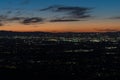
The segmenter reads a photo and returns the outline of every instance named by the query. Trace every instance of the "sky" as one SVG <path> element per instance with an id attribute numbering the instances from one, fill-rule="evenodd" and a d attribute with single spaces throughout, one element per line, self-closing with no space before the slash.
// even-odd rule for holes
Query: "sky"
<path id="1" fill-rule="evenodd" d="M 15 31 L 24 31 L 22 32 L 29 31 L 35 31 L 54 32 L 103 32 L 120 31 L 120 0 L 0 0 L 0 30 Z"/>

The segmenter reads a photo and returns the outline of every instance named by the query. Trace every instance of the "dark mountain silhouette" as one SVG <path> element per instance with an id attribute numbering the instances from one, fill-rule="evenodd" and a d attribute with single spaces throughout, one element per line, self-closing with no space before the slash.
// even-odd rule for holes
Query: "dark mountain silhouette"
<path id="1" fill-rule="evenodd" d="M 120 34 L 119 30 L 118 32 L 101 32 L 103 33 L 99 32 L 60 32 L 56 33 L 48 32 L 37 32 L 39 31 L 35 32 L 22 32 L 8 31 L 3 31 L 1 30 L 0 32 L 0 36 L 58 36 L 56 37 L 63 36 L 76 36 L 80 35 L 78 36 L 82 35 L 86 36 L 87 35 L 92 35 L 90 34 L 95 35 L 103 35 L 103 36 L 105 35 L 109 35 L 114 36 L 112 37 L 119 36 Z"/>

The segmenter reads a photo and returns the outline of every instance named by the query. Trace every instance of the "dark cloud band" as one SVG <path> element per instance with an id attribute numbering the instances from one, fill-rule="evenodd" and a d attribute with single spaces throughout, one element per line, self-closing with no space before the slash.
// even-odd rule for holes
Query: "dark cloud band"
<path id="1" fill-rule="evenodd" d="M 79 21 L 81 20 L 73 19 L 53 19 L 55 20 L 50 20 L 50 22 L 72 22 Z"/>
<path id="2" fill-rule="evenodd" d="M 112 17 L 109 19 L 120 19 L 120 16 L 116 16 L 118 17 Z"/>
<path id="3" fill-rule="evenodd" d="M 85 19 L 85 18 L 88 18 L 92 16 L 89 14 L 89 11 L 91 10 L 91 8 L 86 8 L 86 7 L 73 7 L 73 6 L 51 6 L 47 8 L 41 9 L 41 11 L 52 11 L 52 12 L 55 12 L 58 13 L 59 12 L 59 13 L 64 13 L 64 15 L 62 14 L 62 16 L 64 16 L 64 19 L 66 17 L 66 19 L 70 19 L 70 20 L 66 20 L 66 21 L 70 21 L 71 20 L 71 21 L 74 21 L 74 20 L 71 20 L 71 18 L 74 18 L 77 22 L 79 19 Z M 58 21 L 62 21 L 62 20 L 58 20 Z M 77 20 L 76 19 L 77 19 Z M 64 20 L 63 21 L 64 21 Z"/>
<path id="4" fill-rule="evenodd" d="M 116 32 L 120 31 L 120 30 L 107 28 L 105 29 L 96 29 L 94 30 L 105 32 Z"/>
<path id="5" fill-rule="evenodd" d="M 33 13 L 31 12 L 30 14 L 26 16 L 25 16 L 23 12 L 24 12 L 24 9 L 18 9 L 20 8 L 13 10 L 15 11 L 9 10 L 8 9 L 4 15 L 0 15 L 0 20 L 2 23 L 1 22 L 0 26 L 4 26 L 3 25 L 7 23 L 5 22 L 14 22 L 14 21 L 19 23 L 22 24 L 26 25 L 35 24 L 41 23 L 45 21 L 46 23 L 46 21 L 51 22 L 69 22 L 82 21 L 86 21 L 86 19 L 87 19 L 92 16 L 89 14 L 89 10 L 90 12 L 91 8 L 84 7 L 68 6 L 60 6 L 56 5 L 58 6 L 51 6 L 40 10 L 41 12 L 45 11 L 52 11 L 54 14 L 49 15 L 52 16 L 52 17 L 48 19 L 49 18 L 43 18 L 38 16 L 34 17 L 32 16 L 34 15 L 29 15 L 31 14 L 33 14 L 35 11 Z M 23 0 L 24 5 L 25 4 L 28 4 L 30 0 Z M 57 18 L 54 18 L 55 15 L 58 15 Z M 40 13 L 40 12 L 36 12 L 39 13 Z M 47 12 L 43 12 L 45 13 Z M 24 17 L 21 17 L 22 16 Z"/>
<path id="6" fill-rule="evenodd" d="M 27 18 L 22 21 L 23 24 L 30 24 L 42 22 L 45 20 L 43 18 L 35 17 L 31 18 Z"/>

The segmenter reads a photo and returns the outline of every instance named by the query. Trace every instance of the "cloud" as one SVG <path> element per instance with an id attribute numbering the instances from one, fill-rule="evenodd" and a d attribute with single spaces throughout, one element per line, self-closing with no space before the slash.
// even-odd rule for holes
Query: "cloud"
<path id="1" fill-rule="evenodd" d="M 50 22 L 70 22 L 79 21 L 81 20 L 73 19 L 52 19 L 54 20 L 50 20 Z"/>
<path id="2" fill-rule="evenodd" d="M 42 9 L 39 11 L 50 11 L 58 13 L 66 13 L 64 15 L 62 14 L 64 17 L 65 18 L 66 17 L 68 19 L 70 18 L 71 21 L 71 17 L 73 19 L 85 19 L 91 17 L 91 14 L 90 16 L 89 11 L 93 8 L 81 7 L 67 6 L 61 6 L 57 5 L 59 6 L 55 5 L 57 6 L 51 6 L 47 8 Z M 68 20 L 66 20 L 66 21 L 70 21 Z M 79 20 L 75 20 L 77 21 Z M 61 21 L 61 20 L 60 19 L 60 21 Z"/>
<path id="3" fill-rule="evenodd" d="M 26 18 L 20 23 L 24 24 L 28 24 L 39 23 L 44 21 L 44 19 L 39 17 L 33 17 L 31 18 Z"/>
<path id="4" fill-rule="evenodd" d="M 8 23 L 6 22 L 12 23 L 10 22 L 14 22 L 14 21 L 19 23 L 22 24 L 26 25 L 36 23 L 40 23 L 44 21 L 44 19 L 40 17 L 30 17 L 32 18 L 26 17 L 11 17 L 3 15 L 0 15 L 0 26 L 4 26 L 3 25 Z"/>
<path id="5" fill-rule="evenodd" d="M 21 21 L 25 19 L 25 17 L 11 17 L 4 15 L 0 15 L 0 21 L 4 23 L 4 22 L 8 22 L 17 21 Z"/>
<path id="6" fill-rule="evenodd" d="M 120 31 L 120 30 L 116 29 L 111 29 L 107 28 L 105 29 L 96 29 L 97 31 L 108 32 L 116 32 Z"/>
<path id="7" fill-rule="evenodd" d="M 86 19 L 87 19 L 92 16 L 88 13 L 90 13 L 89 11 L 92 9 L 90 8 L 84 7 L 68 6 L 61 6 L 57 5 L 55 6 L 51 6 L 47 8 L 41 9 L 40 11 L 44 13 L 47 13 L 44 11 L 49 11 L 54 12 L 54 14 L 50 14 L 50 17 L 44 16 L 43 18 L 38 16 L 34 17 L 34 15 L 32 14 L 37 13 L 41 13 L 37 11 L 38 12 L 32 11 L 34 12 L 27 13 L 27 11 L 26 10 L 21 8 L 17 8 L 12 10 L 12 9 L 5 10 L 5 14 L 1 14 L 0 17 L 0 26 L 5 25 L 8 23 L 12 23 L 12 22 L 14 23 L 15 22 L 26 25 L 36 24 L 44 22 L 71 22 L 82 21 L 86 21 Z M 26 4 L 30 3 L 31 0 L 22 0 L 21 2 L 22 4 Z M 54 17 L 57 16 L 56 18 Z M 26 15 L 27 14 L 29 15 Z"/>
<path id="8" fill-rule="evenodd" d="M 3 26 L 5 21 L 7 20 L 7 16 L 5 15 L 0 15 L 0 26 Z"/>
<path id="9" fill-rule="evenodd" d="M 20 21 L 25 19 L 25 17 L 13 17 L 8 19 L 10 21 Z"/>
<path id="10" fill-rule="evenodd" d="M 6 20 L 8 16 L 6 15 L 0 15 L 0 21 Z"/>
<path id="11" fill-rule="evenodd" d="M 0 22 L 0 26 L 3 26 L 2 22 L 1 24 Z"/>
<path id="12" fill-rule="evenodd" d="M 120 16 L 116 16 L 118 17 L 112 17 L 108 19 L 120 19 Z"/>

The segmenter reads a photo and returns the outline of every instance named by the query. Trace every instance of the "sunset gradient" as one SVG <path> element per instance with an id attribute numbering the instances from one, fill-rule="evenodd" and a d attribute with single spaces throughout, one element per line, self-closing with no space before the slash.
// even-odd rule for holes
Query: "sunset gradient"
<path id="1" fill-rule="evenodd" d="M 120 4 L 119 6 L 120 1 L 118 0 L 68 0 L 70 1 L 66 0 L 19 0 L 19 3 L 18 0 L 0 0 L 0 30 L 15 31 L 19 31 L 23 32 L 28 31 L 34 31 L 53 32 L 95 32 L 120 31 Z M 71 6 L 68 8 L 75 9 L 76 11 L 75 7 L 86 7 L 91 8 L 91 9 L 88 14 L 90 15 L 90 17 L 80 18 L 75 18 L 72 16 L 72 20 L 73 19 L 80 21 L 60 21 L 52 22 L 49 20 L 53 20 L 57 18 L 60 19 L 66 16 L 65 14 L 64 16 L 64 12 L 53 12 L 49 10 L 44 11 L 40 10 L 43 9 L 47 8 L 53 5 L 58 5 Z M 19 17 L 32 18 L 36 18 L 39 20 L 38 18 L 41 17 L 45 20 L 43 22 L 42 20 L 37 22 L 38 21 L 31 20 L 31 24 L 26 24 L 20 23 L 23 21 L 21 20 L 17 20 L 16 18 L 16 21 L 9 20 L 9 18 L 13 18 L 14 17 Z M 70 18 L 68 18 L 68 14 L 66 19 L 70 19 L 71 19 L 71 16 Z M 10 3 L 11 3 L 11 5 L 7 5 Z M 66 20 L 65 17 L 64 19 Z M 65 6 L 64 8 L 66 8 Z M 56 9 L 55 7 L 54 9 Z M 17 10 L 18 9 L 20 10 Z M 70 13 L 70 10 L 69 11 Z"/>

